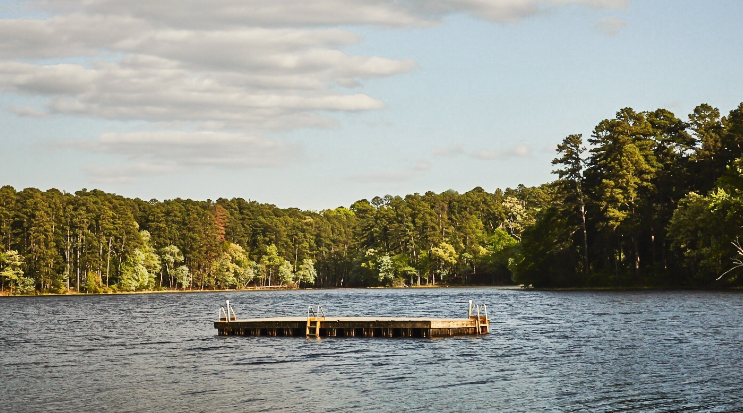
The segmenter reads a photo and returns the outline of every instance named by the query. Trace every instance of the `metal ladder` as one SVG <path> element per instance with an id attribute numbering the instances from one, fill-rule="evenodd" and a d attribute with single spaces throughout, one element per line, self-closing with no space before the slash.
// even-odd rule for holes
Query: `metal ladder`
<path id="1" fill-rule="evenodd" d="M 321 321 L 325 321 L 325 315 L 324 311 L 322 307 L 318 305 L 317 310 L 313 309 L 312 306 L 308 306 L 307 315 L 306 333 L 306 337 L 313 337 L 318 338 L 320 335 L 320 331 Z"/>
<path id="2" fill-rule="evenodd" d="M 229 300 L 226 300 L 226 311 L 224 307 L 220 307 L 218 321 L 225 321 L 229 323 L 231 321 L 236 321 L 236 316 L 234 310 L 230 305 L 230 304 Z"/>
<path id="3" fill-rule="evenodd" d="M 469 312 L 468 317 L 475 320 L 476 327 L 476 331 L 478 335 L 483 334 L 489 334 L 489 328 L 490 324 L 487 312 L 487 306 L 484 304 L 478 305 L 473 305 L 472 300 L 469 300 Z M 480 309 L 482 308 L 484 314 L 481 315 Z"/>

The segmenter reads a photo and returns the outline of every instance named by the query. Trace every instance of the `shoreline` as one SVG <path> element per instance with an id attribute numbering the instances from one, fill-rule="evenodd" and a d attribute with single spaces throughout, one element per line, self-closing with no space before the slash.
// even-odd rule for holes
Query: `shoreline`
<path id="1" fill-rule="evenodd" d="M 198 293 L 215 293 L 238 292 L 279 291 L 299 291 L 322 290 L 355 290 L 384 289 L 422 289 L 453 288 L 479 288 L 490 287 L 502 289 L 525 289 L 517 285 L 473 285 L 469 286 L 459 285 L 420 285 L 422 286 L 388 287 L 336 287 L 314 288 L 268 287 L 258 287 L 239 289 L 202 289 L 186 290 L 168 289 L 144 291 L 113 292 L 101 293 L 68 292 L 66 293 L 42 293 L 18 295 L 0 294 L 0 298 L 13 297 L 63 297 L 86 296 L 105 296 L 128 295 L 153 294 Z"/>
<path id="2" fill-rule="evenodd" d="M 167 289 L 147 291 L 92 293 L 79 293 L 75 292 L 61 293 L 42 293 L 22 295 L 9 295 L 5 293 L 0 294 L 0 298 L 23 297 L 60 297 L 93 296 L 138 295 L 147 294 L 174 294 L 254 292 L 263 291 L 300 291 L 323 290 L 352 290 L 397 289 L 401 290 L 408 289 L 468 288 L 491 288 L 507 290 L 517 290 L 527 292 L 618 292 L 641 291 L 720 291 L 743 292 L 743 287 L 711 288 L 651 287 L 577 287 L 555 288 L 534 288 L 521 285 L 420 285 L 422 286 L 388 287 L 336 287 L 314 288 L 268 287 L 259 287 L 239 289 L 203 289 L 187 290 Z"/>

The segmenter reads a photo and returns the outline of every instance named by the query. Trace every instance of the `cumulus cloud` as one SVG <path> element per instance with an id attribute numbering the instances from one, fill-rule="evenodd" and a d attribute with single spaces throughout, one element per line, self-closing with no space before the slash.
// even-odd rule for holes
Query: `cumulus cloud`
<path id="1" fill-rule="evenodd" d="M 159 32 L 151 35 L 157 39 L 129 38 L 115 44 L 119 52 L 125 53 L 119 61 L 98 60 L 88 64 L 61 63 L 48 65 L 19 61 L 0 60 L 0 90 L 48 98 L 47 113 L 165 122 L 181 120 L 195 122 L 220 122 L 227 127 L 260 131 L 306 127 L 327 127 L 333 124 L 333 119 L 317 113 L 323 111 L 363 111 L 383 108 L 383 102 L 362 93 L 344 93 L 335 89 L 331 84 L 346 84 L 366 79 L 403 73 L 416 66 L 412 60 L 393 60 L 377 57 L 351 56 L 338 50 L 329 49 L 325 45 L 350 43 L 358 40 L 355 34 L 334 30 L 320 31 L 251 29 L 230 33 Z M 16 47 L 11 49 L 0 40 L 6 56 L 24 57 L 34 46 L 33 42 L 24 44 L 20 35 L 14 41 Z"/>
<path id="2" fill-rule="evenodd" d="M 448 15 L 463 14 L 499 23 L 516 22 L 566 5 L 601 9 L 626 7 L 627 0 L 266 0 L 127 0 L 29 0 L 26 4 L 48 18 L 0 19 L 0 93 L 11 93 L 45 99 L 37 108 L 7 108 L 20 116 L 56 115 L 151 122 L 156 127 L 177 122 L 193 130 L 227 130 L 207 137 L 206 132 L 153 132 L 145 139 L 135 134 L 106 134 L 94 143 L 76 142 L 67 146 L 96 152 L 120 154 L 135 163 L 111 178 L 163 171 L 149 167 L 170 161 L 175 169 L 184 165 L 223 167 L 281 166 L 283 155 L 295 160 L 299 149 L 257 137 L 278 130 L 334 126 L 336 112 L 356 112 L 382 109 L 385 103 L 356 89 L 368 80 L 408 73 L 416 68 L 414 60 L 356 55 L 343 50 L 364 40 L 348 27 L 363 25 L 379 27 L 424 27 L 441 24 Z M 469 153 L 468 156 L 488 158 L 494 153 Z M 106 175 L 95 168 L 96 176 Z"/>
<path id="3" fill-rule="evenodd" d="M 419 160 L 416 164 L 413 169 L 417 171 L 426 171 L 430 169 L 431 168 L 431 164 L 427 161 L 423 160 Z"/>
<path id="4" fill-rule="evenodd" d="M 448 148 L 438 148 L 434 150 L 434 156 L 441 156 L 452 157 L 466 154 L 466 151 L 464 147 L 460 145 L 456 145 Z"/>
<path id="5" fill-rule="evenodd" d="M 27 4 L 52 17 L 0 20 L 0 92 L 11 92 L 48 98 L 46 113 L 102 118 L 164 122 L 180 121 L 207 122 L 255 132 L 306 127 L 328 127 L 334 123 L 332 111 L 363 111 L 381 109 L 385 104 L 376 98 L 343 90 L 362 85 L 364 80 L 406 73 L 417 67 L 413 60 L 351 55 L 340 48 L 362 41 L 359 35 L 338 26 L 369 25 L 385 27 L 421 27 L 440 23 L 446 15 L 462 13 L 497 22 L 518 21 L 567 4 L 597 8 L 626 7 L 626 0 L 408 0 L 391 2 L 383 0 L 212 0 L 134 0 L 123 2 L 116 0 L 31 0 Z"/>
<path id="6" fill-rule="evenodd" d="M 31 117 L 40 118 L 45 117 L 48 115 L 47 113 L 31 107 L 10 107 L 9 110 L 13 113 L 19 116 L 24 117 Z"/>
<path id="7" fill-rule="evenodd" d="M 419 174 L 412 171 L 396 171 L 392 172 L 386 172 L 363 174 L 355 175 L 348 178 L 350 181 L 360 183 L 394 183 L 408 181 L 418 176 Z"/>
<path id="8" fill-rule="evenodd" d="M 526 145 L 519 145 L 503 150 L 497 150 L 483 149 L 471 151 L 466 150 L 463 146 L 455 146 L 447 148 L 434 149 L 434 156 L 444 156 L 449 157 L 464 156 L 475 159 L 490 160 L 500 160 L 518 157 L 527 157 L 531 156 L 532 152 L 531 148 Z"/>
<path id="9" fill-rule="evenodd" d="M 608 18 L 603 18 L 597 21 L 594 27 L 599 31 L 605 34 L 613 37 L 617 35 L 620 31 L 628 26 L 627 22 L 621 19 L 614 17 L 606 17 Z"/>
<path id="10" fill-rule="evenodd" d="M 85 13 L 99 15 L 114 14 L 130 16 L 134 18 L 162 22 L 174 27 L 186 27 L 211 28 L 228 26 L 285 27 L 364 25 L 395 27 L 422 27 L 438 24 L 443 17 L 456 13 L 465 13 L 475 17 L 497 22 L 510 22 L 519 21 L 561 6 L 576 5 L 598 9 L 627 7 L 628 0 L 407 0 L 399 1 L 377 0 L 316 0 L 310 1 L 288 0 L 214 0 L 210 1 L 196 0 L 131 0 L 124 2 L 117 0 L 89 0 L 82 2 L 75 0 L 44 0 L 38 3 L 41 7 L 67 13 Z"/>
<path id="11" fill-rule="evenodd" d="M 156 132 L 104 133 L 96 141 L 86 141 L 82 140 L 54 142 L 52 146 L 80 149 L 96 153 L 118 155 L 136 163 L 139 169 L 154 173 L 171 171 L 176 168 L 186 168 L 203 166 L 210 167 L 244 169 L 266 167 L 279 167 L 301 159 L 302 153 L 300 148 L 278 141 L 269 140 L 235 133 L 217 132 L 205 132 L 160 131 Z M 146 166 L 153 169 L 142 169 Z"/>
<path id="12" fill-rule="evenodd" d="M 392 183 L 408 181 L 416 178 L 425 174 L 431 167 L 430 163 L 426 160 L 420 159 L 413 165 L 403 166 L 399 170 L 386 171 L 371 173 L 367 173 L 350 176 L 347 179 L 353 182 L 362 183 Z"/>
<path id="13" fill-rule="evenodd" d="M 417 2 L 411 2 L 417 10 L 425 12 L 430 16 L 440 17 L 451 13 L 466 13 L 478 18 L 503 23 L 518 22 L 528 18 L 548 12 L 560 6 L 575 5 L 598 9 L 611 8 L 609 9 L 625 8 L 628 4 L 628 0 L 448 0 L 428 1 L 422 0 Z"/>
<path id="14" fill-rule="evenodd" d="M 517 157 L 527 157 L 531 155 L 531 149 L 525 145 L 519 145 L 502 151 L 481 149 L 470 153 L 469 156 L 479 159 L 492 160 L 496 160 Z"/>
<path id="15" fill-rule="evenodd" d="M 118 184 L 125 184 L 136 183 L 141 179 L 156 175 L 160 175 L 172 173 L 176 171 L 175 167 L 168 165 L 154 165 L 143 163 L 137 163 L 124 166 L 110 166 L 104 167 L 97 165 L 90 165 L 85 168 L 90 178 L 91 182 L 95 183 Z"/>
<path id="16" fill-rule="evenodd" d="M 557 150 L 558 144 L 556 143 L 551 143 L 542 147 L 540 151 L 538 152 L 544 153 L 555 154 Z"/>

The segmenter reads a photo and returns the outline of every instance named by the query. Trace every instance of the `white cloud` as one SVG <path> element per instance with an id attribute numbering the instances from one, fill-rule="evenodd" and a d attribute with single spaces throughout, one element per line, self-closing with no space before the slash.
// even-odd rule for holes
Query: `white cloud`
<path id="1" fill-rule="evenodd" d="M 141 165 L 172 168 L 187 168 L 203 166 L 210 167 L 244 169 L 266 167 L 279 167 L 302 159 L 301 148 L 278 141 L 268 140 L 234 133 L 216 132 L 195 132 L 162 131 L 156 132 L 108 133 L 101 135 L 97 141 L 53 141 L 52 146 L 80 149 L 96 153 L 118 155 Z"/>
<path id="2" fill-rule="evenodd" d="M 417 66 L 412 60 L 348 55 L 339 48 L 362 41 L 357 33 L 332 27 L 359 25 L 391 27 L 420 27 L 439 23 L 446 15 L 462 13 L 497 22 L 517 21 L 565 5 L 605 8 L 626 7 L 626 0 L 406 0 L 393 2 L 382 0 L 211 0 L 127 0 L 38 0 L 27 3 L 52 17 L 45 19 L 0 19 L 0 90 L 48 98 L 46 112 L 110 119 L 141 120 L 155 122 L 190 121 L 197 125 L 207 121 L 224 127 L 255 131 L 331 126 L 335 121 L 327 111 L 364 111 L 384 108 L 382 101 L 361 93 L 350 93 L 342 89 L 361 86 L 364 80 L 406 73 Z"/>
<path id="3" fill-rule="evenodd" d="M 48 115 L 47 113 L 31 107 L 10 107 L 9 110 L 13 113 L 19 116 L 26 117 L 31 117 L 40 118 L 45 117 Z"/>
<path id="4" fill-rule="evenodd" d="M 395 171 L 393 172 L 385 172 L 355 175 L 348 178 L 351 181 L 359 183 L 394 183 L 408 181 L 418 176 L 419 174 L 412 171 Z"/>
<path id="5" fill-rule="evenodd" d="M 626 7 L 629 0 L 406 0 L 400 1 L 378 0 L 252 0 L 248 2 L 240 0 L 214 0 L 210 1 L 196 0 L 129 0 L 125 2 L 118 0 L 44 0 L 37 3 L 40 7 L 66 13 L 86 13 L 96 15 L 114 14 L 163 23 L 172 27 L 209 28 L 232 26 L 277 27 L 335 26 L 344 25 L 366 25 L 396 27 L 422 27 L 440 23 L 441 18 L 453 13 L 465 13 L 480 18 L 497 22 L 512 22 L 522 20 L 560 6 L 575 5 L 597 9 Z"/>
<path id="6" fill-rule="evenodd" d="M 433 154 L 436 156 L 443 156 L 452 157 L 466 154 L 466 151 L 464 147 L 460 145 L 456 145 L 458 146 L 454 146 L 447 148 L 438 148 L 434 150 Z"/>
<path id="7" fill-rule="evenodd" d="M 618 35 L 620 31 L 628 26 L 627 22 L 621 19 L 614 17 L 606 17 L 608 18 L 603 18 L 597 21 L 595 25 L 595 29 L 605 34 L 613 37 Z"/>
<path id="8" fill-rule="evenodd" d="M 466 13 L 482 19 L 503 23 L 509 23 L 516 22 L 548 12 L 560 6 L 573 5 L 588 7 L 596 9 L 611 8 L 609 9 L 625 8 L 628 4 L 628 0 L 446 0 L 428 1 L 413 2 L 421 10 L 428 10 L 435 16 L 439 16 L 454 13 Z"/>
<path id="9" fill-rule="evenodd" d="M 539 152 L 553 154 L 555 154 L 557 150 L 558 144 L 556 143 L 551 143 L 544 146 L 543 146 Z"/>
<path id="10" fill-rule="evenodd" d="M 516 157 L 527 157 L 531 155 L 531 149 L 525 145 L 519 145 L 502 151 L 481 149 L 470 153 L 469 156 L 473 158 L 488 160 L 495 160 L 506 159 Z"/>
<path id="11" fill-rule="evenodd" d="M 363 111 L 383 108 L 383 102 L 361 93 L 346 94 L 335 89 L 332 84 L 347 84 L 365 79 L 404 73 L 416 66 L 412 60 L 393 60 L 377 57 L 350 56 L 340 51 L 326 48 L 327 44 L 347 44 L 358 40 L 355 34 L 337 30 L 316 31 L 251 29 L 232 33 L 160 32 L 152 35 L 160 39 L 131 39 L 116 44 L 123 57 L 113 62 L 100 60 L 87 64 L 58 64 L 44 65 L 26 62 L 0 60 L 0 90 L 49 98 L 46 110 L 50 113 L 79 115 L 111 119 L 131 119 L 158 122 L 182 121 L 201 122 L 220 122 L 227 127 L 249 129 L 254 131 L 308 127 L 326 127 L 333 124 L 333 118 L 319 115 L 318 111 Z M 19 57 L 35 46 L 16 39 L 15 44 Z M 5 54 L 12 55 L 13 51 L 6 47 Z"/>
<path id="12" fill-rule="evenodd" d="M 404 166 L 398 170 L 387 171 L 354 175 L 346 178 L 351 181 L 361 183 L 392 183 L 408 181 L 423 175 L 429 170 L 431 169 L 431 165 L 427 160 L 421 159 L 411 166 Z"/>
<path id="13" fill-rule="evenodd" d="M 44 0 L 37 3 L 40 7 L 66 13 L 111 14 L 124 15 L 146 20 L 157 21 L 172 27 L 209 28 L 232 26 L 279 27 L 333 26 L 344 25 L 368 25 L 402 27 L 418 26 L 431 24 L 427 19 L 416 14 L 406 3 L 413 4 L 418 2 L 390 2 L 382 0 L 315 0 L 311 1 L 293 0 L 213 0 L 209 1 L 195 0 L 130 0 L 123 2 L 116 0 L 89 0 L 82 2 L 75 0 Z"/>
<path id="14" fill-rule="evenodd" d="M 413 60 L 348 54 L 343 47 L 361 42 L 363 38 L 346 28 L 361 25 L 381 27 L 424 27 L 440 24 L 447 15 L 462 14 L 501 23 L 519 21 L 564 6 L 619 8 L 627 6 L 627 0 L 250 0 L 84 0 L 32 0 L 27 3 L 48 18 L 0 19 L 0 92 L 45 98 L 45 103 L 36 108 L 7 108 L 20 116 L 69 115 L 94 118 L 151 122 L 155 129 L 174 122 L 192 130 L 227 130 L 231 132 L 153 132 L 146 134 L 104 134 L 98 141 L 70 143 L 66 146 L 97 152 L 119 154 L 134 162 L 120 176 L 136 176 L 139 170 L 158 174 L 152 165 L 230 167 L 280 166 L 300 155 L 299 148 L 255 137 L 274 131 L 310 127 L 330 127 L 336 122 L 333 113 L 378 110 L 384 107 L 382 100 L 347 88 L 359 88 L 367 80 L 402 74 L 417 68 Z M 522 155 L 479 151 L 467 156 L 486 158 Z M 92 167 L 98 177 L 106 175 Z M 371 176 L 358 179 L 385 179 Z"/>
<path id="15" fill-rule="evenodd" d="M 96 183 L 119 184 L 126 184 L 135 183 L 144 178 L 176 172 L 176 169 L 168 165 L 154 165 L 143 163 L 137 163 L 120 167 L 116 166 L 111 166 L 103 167 L 96 165 L 90 165 L 85 168 L 90 178 L 91 182 Z"/>
<path id="16" fill-rule="evenodd" d="M 421 160 L 416 163 L 416 164 L 413 169 L 416 171 L 425 171 L 429 170 L 431 167 L 431 163 L 425 160 Z"/>
<path id="17" fill-rule="evenodd" d="M 503 150 L 497 150 L 483 149 L 471 151 L 466 150 L 463 146 L 455 146 L 448 148 L 440 149 L 435 149 L 433 153 L 436 156 L 445 156 L 449 157 L 464 156 L 475 159 L 490 160 L 499 160 L 517 157 L 527 157 L 531 156 L 532 152 L 531 148 L 526 145 L 519 145 Z"/>

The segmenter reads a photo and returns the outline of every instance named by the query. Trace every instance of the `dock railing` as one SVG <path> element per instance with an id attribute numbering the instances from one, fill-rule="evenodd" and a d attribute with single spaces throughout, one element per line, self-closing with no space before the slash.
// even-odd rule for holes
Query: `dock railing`
<path id="1" fill-rule="evenodd" d="M 324 321 L 326 317 L 324 310 L 319 304 L 315 310 L 312 306 L 308 306 L 307 315 L 306 333 L 306 337 L 320 337 L 320 329 L 321 321 Z"/>
<path id="2" fill-rule="evenodd" d="M 229 300 L 226 300 L 226 310 L 225 307 L 220 307 L 219 313 L 218 316 L 219 321 L 225 321 L 229 323 L 231 321 L 236 321 L 236 316 L 234 311 L 235 310 L 231 308 Z"/>
<path id="3" fill-rule="evenodd" d="M 477 334 L 489 334 L 489 326 L 490 324 L 487 311 L 487 306 L 484 304 L 473 304 L 473 300 L 469 300 L 469 305 L 468 318 L 475 320 Z M 480 313 L 482 308 L 482 314 Z"/>

